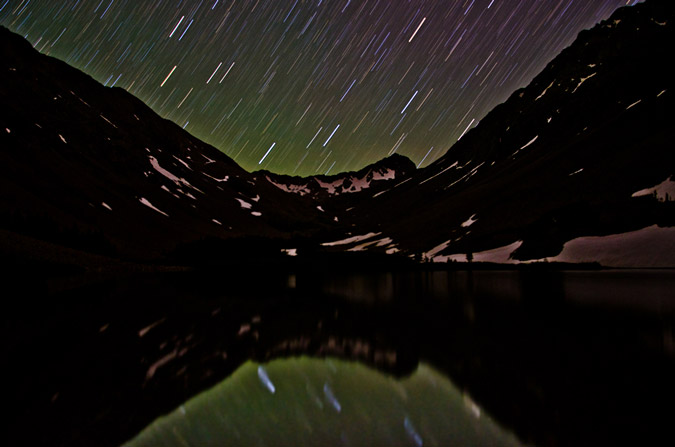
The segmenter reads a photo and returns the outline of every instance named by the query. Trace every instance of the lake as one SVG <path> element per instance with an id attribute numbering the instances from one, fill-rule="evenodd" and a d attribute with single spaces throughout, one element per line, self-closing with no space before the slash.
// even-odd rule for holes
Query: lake
<path id="1" fill-rule="evenodd" d="M 12 445 L 455 445 L 497 446 L 670 445 L 675 367 L 675 271 L 550 271 L 535 269 L 520 271 L 425 271 L 358 274 L 303 272 L 294 273 L 246 272 L 208 274 L 180 273 L 89 279 L 54 278 L 45 283 L 9 278 L 24 285 L 22 295 L 7 297 L 3 321 L 9 416 L 9 439 Z"/>

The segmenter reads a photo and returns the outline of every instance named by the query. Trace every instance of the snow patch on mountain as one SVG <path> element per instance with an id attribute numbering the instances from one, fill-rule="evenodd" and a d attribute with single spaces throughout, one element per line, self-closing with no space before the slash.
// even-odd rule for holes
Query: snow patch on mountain
<path id="1" fill-rule="evenodd" d="M 345 245 L 364 241 L 372 238 L 381 234 L 381 232 L 375 233 L 376 232 L 371 232 L 364 235 L 359 235 L 336 241 L 323 243 L 320 245 L 325 246 L 332 246 Z"/>
<path id="2" fill-rule="evenodd" d="M 461 227 L 466 228 L 474 224 L 477 220 L 478 219 L 474 219 L 476 215 L 477 214 L 473 214 L 471 217 L 461 224 Z"/>
<path id="3" fill-rule="evenodd" d="M 452 241 L 453 240 L 448 240 L 438 245 L 422 255 L 426 259 L 435 259 L 437 254 L 443 251 L 448 248 L 448 247 Z"/>
<path id="4" fill-rule="evenodd" d="M 516 157 L 514 156 L 519 153 L 522 150 L 528 147 L 534 143 L 535 143 L 538 138 L 538 135 L 537 135 L 528 142 L 513 153 L 512 157 Z"/>
<path id="5" fill-rule="evenodd" d="M 237 200 L 239 202 L 242 209 L 252 209 L 252 204 L 249 203 L 241 199 L 237 198 L 234 199 Z"/>
<path id="6" fill-rule="evenodd" d="M 343 183 L 343 188 L 342 192 L 352 193 L 354 192 L 358 192 L 364 189 L 369 188 L 370 184 L 366 177 L 361 179 L 354 177 L 350 177 L 349 180 L 352 184 L 346 190 Z"/>
<path id="7" fill-rule="evenodd" d="M 268 176 L 265 177 L 271 184 L 285 192 L 298 194 L 302 196 L 313 194 L 323 190 L 330 195 L 337 195 L 347 193 L 354 193 L 359 192 L 371 187 L 373 181 L 382 181 L 391 180 L 396 178 L 396 171 L 392 169 L 388 169 L 370 170 L 362 176 L 358 175 L 347 175 L 337 178 L 333 177 L 329 182 L 316 177 L 309 180 L 315 183 L 306 183 L 301 184 L 285 183 L 273 180 Z M 309 185 L 315 184 L 314 188 Z"/>
<path id="8" fill-rule="evenodd" d="M 378 171 L 374 171 L 373 173 L 372 180 L 376 181 L 383 180 L 390 180 L 395 179 L 396 175 L 396 171 L 391 169 L 387 169 L 383 171 L 385 172 Z"/>
<path id="9" fill-rule="evenodd" d="M 178 157 L 174 155 L 171 156 L 183 165 L 183 166 L 192 171 L 193 169 L 184 161 Z"/>
<path id="10" fill-rule="evenodd" d="M 268 176 L 266 178 L 271 184 L 285 192 L 298 194 L 301 196 L 303 196 L 311 193 L 310 189 L 308 188 L 306 183 L 301 185 L 287 184 L 278 183 L 274 181 Z"/>
<path id="11" fill-rule="evenodd" d="M 161 189 L 167 192 L 173 196 L 174 197 L 178 199 L 180 199 L 180 196 L 170 191 L 170 189 L 164 185 L 163 186 L 162 184 Z"/>
<path id="12" fill-rule="evenodd" d="M 144 197 L 139 198 L 139 200 L 142 204 L 151 209 L 167 217 L 169 217 L 169 215 L 156 207 Z"/>
<path id="13" fill-rule="evenodd" d="M 476 262 L 487 262 L 507 264 L 516 264 L 520 262 L 512 259 L 511 260 L 511 255 L 522 243 L 522 241 L 516 241 L 514 243 L 504 246 L 480 252 L 473 254 L 473 260 Z"/>
<path id="14" fill-rule="evenodd" d="M 200 190 L 191 185 L 188 181 L 183 178 L 178 177 L 169 171 L 161 167 L 158 161 L 155 157 L 150 155 L 148 157 L 153 168 L 159 173 L 168 179 L 172 181 L 178 185 L 183 185 L 198 191 L 201 192 Z"/>
<path id="15" fill-rule="evenodd" d="M 112 126 L 117 129 L 119 127 L 117 126 L 104 116 L 101 114 L 100 113 L 100 117 L 105 121 Z"/>
<path id="16" fill-rule="evenodd" d="M 375 244 L 376 241 L 370 241 L 372 242 L 367 242 L 356 246 L 349 249 L 347 251 L 351 252 L 364 251 L 370 246 L 374 244 Z"/>
<path id="17" fill-rule="evenodd" d="M 393 240 L 389 237 L 380 239 L 368 242 L 361 244 L 349 249 L 348 251 L 365 251 L 369 247 L 373 246 L 380 247 L 386 246 L 392 244 Z"/>
<path id="18" fill-rule="evenodd" d="M 391 238 L 387 237 L 380 240 L 376 241 L 377 242 L 376 246 L 380 247 L 392 244 L 393 240 Z"/>
<path id="19" fill-rule="evenodd" d="M 633 103 L 628 106 L 627 106 L 625 110 L 628 110 L 633 107 L 639 104 L 642 100 L 641 99 Z"/>
<path id="20" fill-rule="evenodd" d="M 317 178 L 315 178 L 315 180 L 319 185 L 321 188 L 326 189 L 329 194 L 335 194 L 337 189 L 337 187 L 342 186 L 343 182 L 344 184 L 344 179 L 339 179 L 335 181 L 329 183 L 325 182 L 323 182 Z"/>
<path id="21" fill-rule="evenodd" d="M 174 348 L 174 350 L 161 358 L 151 365 L 148 369 L 146 373 L 146 381 L 151 379 L 159 368 L 165 365 L 176 358 L 178 354 L 178 350 Z"/>
<path id="22" fill-rule="evenodd" d="M 660 227 L 653 225 L 642 229 L 630 232 L 604 236 L 592 236 L 576 238 L 564 244 L 562 252 L 558 256 L 546 258 L 548 262 L 565 262 L 574 263 L 597 262 L 604 266 L 613 267 L 670 268 L 675 267 L 675 227 Z"/>
<path id="23" fill-rule="evenodd" d="M 672 181 L 673 177 L 671 176 L 659 184 L 653 187 L 649 188 L 643 189 L 632 194 L 632 197 L 639 197 L 644 196 L 653 195 L 660 201 L 671 201 L 675 200 L 675 181 Z"/>
<path id="24" fill-rule="evenodd" d="M 591 78 L 597 74 L 597 72 L 596 72 L 584 78 L 581 78 L 578 84 L 572 92 L 573 93 L 575 93 L 580 86 L 587 80 Z"/>
<path id="25" fill-rule="evenodd" d="M 534 100 L 536 101 L 538 100 L 545 95 L 548 90 L 554 85 L 555 81 L 555 79 L 554 79 L 549 86 L 544 89 L 543 92 Z"/>
<path id="26" fill-rule="evenodd" d="M 376 181 L 391 180 L 396 178 L 396 170 L 388 169 L 381 170 L 369 171 L 363 178 L 353 177 L 355 176 L 350 177 L 351 185 L 348 189 L 343 188 L 343 192 L 358 192 L 370 187 L 372 181 Z"/>
<path id="27" fill-rule="evenodd" d="M 208 177 L 217 182 L 226 182 L 229 180 L 229 176 L 225 176 L 224 178 L 220 179 L 212 176 L 206 173 L 202 172 L 202 174 Z"/>

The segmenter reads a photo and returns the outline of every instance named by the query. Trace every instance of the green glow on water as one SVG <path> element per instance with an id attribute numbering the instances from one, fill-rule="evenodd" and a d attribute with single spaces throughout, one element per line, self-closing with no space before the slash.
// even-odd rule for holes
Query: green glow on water
<path id="1" fill-rule="evenodd" d="M 265 446 L 336 445 L 359 446 L 521 446 L 517 439 L 498 425 L 444 376 L 423 363 L 412 376 L 399 380 L 357 363 L 333 359 L 315 359 L 302 357 L 276 360 L 266 364 L 247 362 L 231 376 L 216 386 L 190 400 L 170 414 L 158 419 L 124 446 L 224 446 L 228 445 Z"/>

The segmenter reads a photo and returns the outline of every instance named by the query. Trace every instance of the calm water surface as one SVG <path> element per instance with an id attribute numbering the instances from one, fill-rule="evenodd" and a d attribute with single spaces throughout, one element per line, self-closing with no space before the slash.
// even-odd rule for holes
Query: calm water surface
<path id="1" fill-rule="evenodd" d="M 83 283 L 55 279 L 43 285 L 25 284 L 23 296 L 8 299 L 3 321 L 5 358 L 8 375 L 9 438 L 13 445 L 502 445 L 577 446 L 590 445 L 671 445 L 675 370 L 675 271 L 599 271 L 595 272 L 477 271 L 473 272 L 404 272 L 375 274 L 299 273 L 290 275 L 259 272 L 214 275 L 170 274 Z"/>

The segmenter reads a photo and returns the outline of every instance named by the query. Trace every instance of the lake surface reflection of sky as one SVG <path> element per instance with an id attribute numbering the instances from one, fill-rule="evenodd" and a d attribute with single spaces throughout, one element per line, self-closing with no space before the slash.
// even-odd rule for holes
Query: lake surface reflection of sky
<path id="1" fill-rule="evenodd" d="M 266 364 L 247 361 L 229 378 L 185 403 L 170 414 L 157 420 L 125 446 L 131 447 L 150 446 L 213 446 L 217 445 L 298 446 L 307 445 L 386 446 L 522 446 L 514 435 L 498 425 L 467 394 L 463 393 L 445 376 L 423 362 L 410 377 L 397 379 L 356 362 L 334 359 L 314 359 L 306 357 L 273 360 Z"/>
<path id="2" fill-rule="evenodd" d="M 137 437 L 131 445 L 171 446 L 278 445 L 511 445 L 517 441 L 542 447 L 673 446 L 672 409 L 675 362 L 675 270 L 556 271 L 537 267 L 520 271 L 409 271 L 360 273 L 303 271 L 292 273 L 269 271 L 143 275 L 108 279 L 54 278 L 43 287 L 31 278 L 11 278 L 18 286 L 33 287 L 32 293 L 8 286 L 3 309 L 3 372 L 6 376 L 7 444 L 14 446 L 84 446 L 117 447 Z M 173 415 L 148 428 L 157 418 L 175 411 Z"/>

